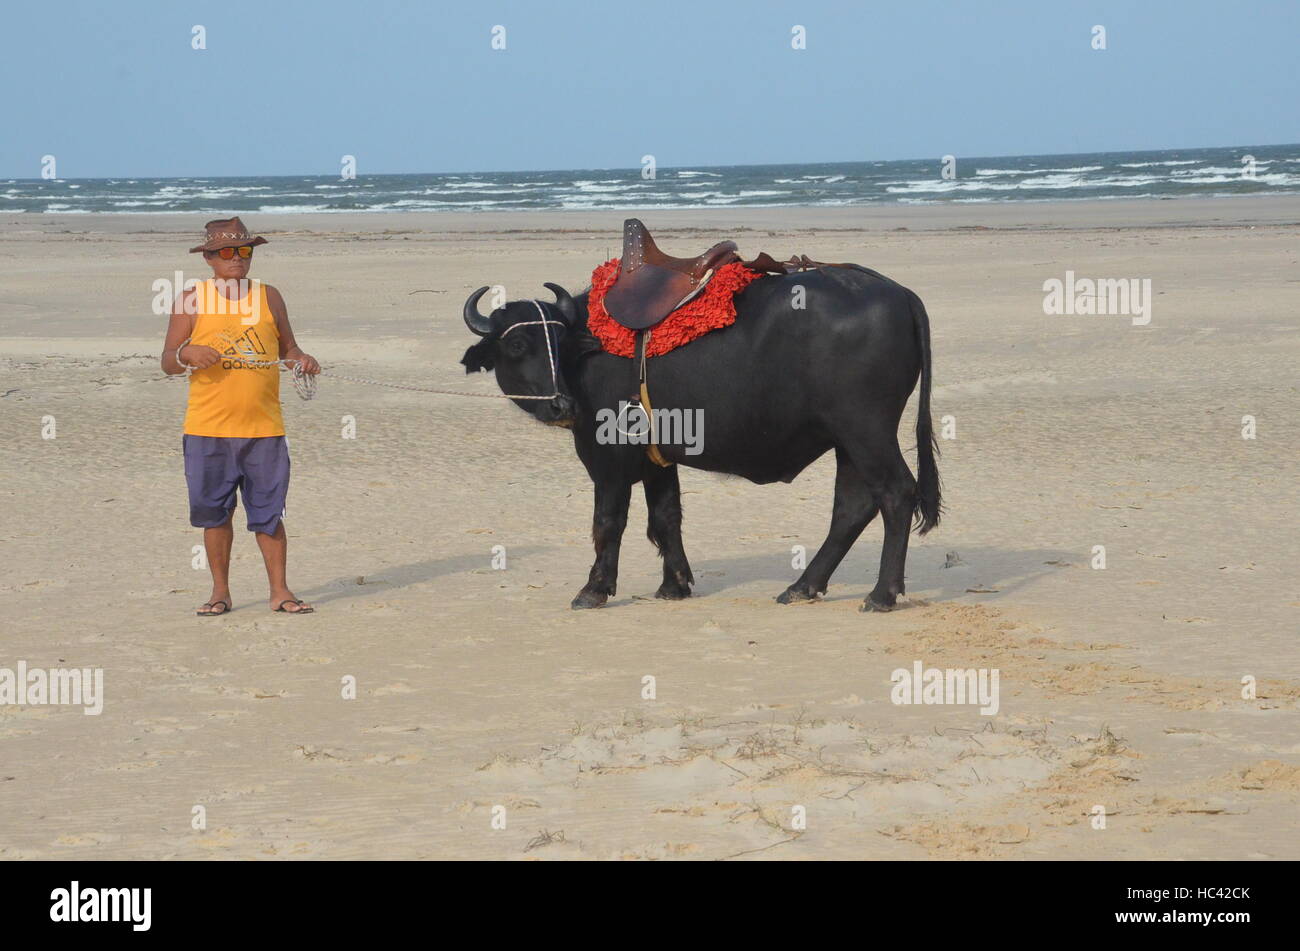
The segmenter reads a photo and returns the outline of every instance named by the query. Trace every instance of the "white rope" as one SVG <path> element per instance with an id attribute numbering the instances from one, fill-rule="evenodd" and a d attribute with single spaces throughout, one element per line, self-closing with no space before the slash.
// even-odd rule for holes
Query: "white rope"
<path id="1" fill-rule="evenodd" d="M 558 380 L 558 361 L 552 347 L 549 325 L 566 326 L 563 322 L 547 318 L 545 311 L 537 300 L 532 301 L 541 316 L 540 320 L 520 322 L 510 326 L 501 334 L 502 338 L 517 327 L 543 325 L 554 392 L 545 396 L 496 393 L 474 393 L 461 390 L 393 383 L 334 373 L 328 374 L 334 379 L 361 384 L 416 392 L 469 397 L 526 400 L 551 400 L 560 396 Z M 226 334 L 221 334 L 223 340 L 239 353 L 239 362 L 245 366 L 256 368 L 278 367 L 290 371 L 292 384 L 299 397 L 305 401 L 313 400 L 317 387 L 316 375 L 305 372 L 300 361 L 291 359 L 267 361 L 258 360 L 249 343 L 241 345 Z M 189 377 L 197 368 L 188 366 L 179 360 L 179 351 L 185 344 L 176 350 L 178 364 L 186 368 L 184 376 Z"/>

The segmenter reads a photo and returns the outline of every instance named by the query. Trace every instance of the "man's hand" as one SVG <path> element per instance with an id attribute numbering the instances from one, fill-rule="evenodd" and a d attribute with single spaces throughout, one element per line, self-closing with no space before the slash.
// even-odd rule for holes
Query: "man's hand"
<path id="1" fill-rule="evenodd" d="M 215 348 L 199 345 L 188 344 L 180 348 L 177 354 L 178 359 L 181 363 L 186 364 L 195 369 L 205 369 L 215 364 L 221 360 L 221 355 Z"/>
<path id="2" fill-rule="evenodd" d="M 315 375 L 321 373 L 321 368 L 318 362 L 314 357 L 299 350 L 295 356 L 285 358 L 298 363 L 306 374 Z"/>

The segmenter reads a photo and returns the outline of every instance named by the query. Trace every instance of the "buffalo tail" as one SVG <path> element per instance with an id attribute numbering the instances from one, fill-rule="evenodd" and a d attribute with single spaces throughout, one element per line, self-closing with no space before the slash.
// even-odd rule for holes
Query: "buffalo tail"
<path id="1" fill-rule="evenodd" d="M 928 314 L 920 298 L 908 290 L 918 347 L 921 355 L 920 391 L 916 425 L 918 470 L 914 512 L 915 530 L 922 536 L 938 525 L 942 509 L 941 484 L 936 462 L 939 451 L 931 420 L 930 400 L 932 383 L 930 333 Z"/>

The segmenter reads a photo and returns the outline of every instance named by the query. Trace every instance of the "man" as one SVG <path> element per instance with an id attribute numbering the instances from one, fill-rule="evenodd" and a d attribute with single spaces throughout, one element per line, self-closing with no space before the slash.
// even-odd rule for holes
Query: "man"
<path id="1" fill-rule="evenodd" d="M 183 450 L 192 526 L 201 527 L 213 584 L 210 598 L 196 613 L 201 617 L 219 616 L 232 610 L 229 570 L 237 489 L 243 500 L 249 530 L 254 532 L 268 573 L 272 610 L 301 615 L 315 610 L 294 596 L 286 581 L 287 542 L 283 521 L 290 467 L 279 398 L 279 359 L 297 363 L 308 375 L 320 373 L 319 363 L 297 345 L 280 292 L 248 277 L 254 247 L 267 243 L 266 238 L 250 235 L 239 217 L 210 221 L 205 226 L 205 242 L 189 250 L 202 253 L 214 277 L 182 291 L 173 307 L 160 364 L 168 375 L 190 372 L 188 405 L 183 432 Z"/>

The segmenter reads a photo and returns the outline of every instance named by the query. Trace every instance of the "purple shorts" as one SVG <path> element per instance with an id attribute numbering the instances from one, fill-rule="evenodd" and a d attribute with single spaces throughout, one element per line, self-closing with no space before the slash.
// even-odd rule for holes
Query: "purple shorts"
<path id="1" fill-rule="evenodd" d="M 236 490 L 242 496 L 249 531 L 273 534 L 284 514 L 290 474 L 290 463 L 286 438 L 282 436 L 251 438 L 215 437 L 183 434 L 184 467 L 189 496 L 191 524 L 196 527 L 210 528 L 222 525 L 229 519 L 236 505 Z"/>

